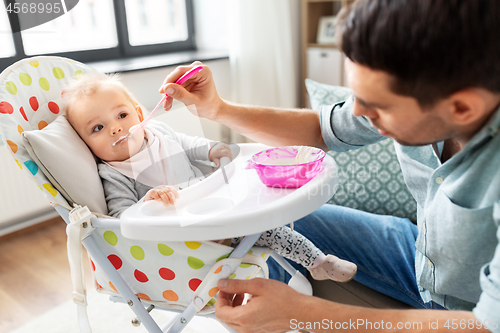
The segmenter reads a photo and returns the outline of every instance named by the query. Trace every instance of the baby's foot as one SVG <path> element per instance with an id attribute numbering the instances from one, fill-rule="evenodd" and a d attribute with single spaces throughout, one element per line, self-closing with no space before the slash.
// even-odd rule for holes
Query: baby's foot
<path id="1" fill-rule="evenodd" d="M 357 271 L 357 267 L 354 263 L 347 261 L 341 259 L 335 256 L 331 255 L 327 255 L 324 259 L 322 263 L 318 266 L 314 268 L 308 268 L 311 275 L 315 280 L 325 280 L 330 279 L 334 281 L 343 282 L 347 282 L 351 280 L 355 275 Z"/>

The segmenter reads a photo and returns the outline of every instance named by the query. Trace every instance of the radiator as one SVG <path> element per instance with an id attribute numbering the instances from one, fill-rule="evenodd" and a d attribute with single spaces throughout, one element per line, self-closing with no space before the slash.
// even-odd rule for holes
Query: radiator
<path id="1" fill-rule="evenodd" d="M 7 146 L 2 144 L 0 140 L 0 235 L 2 235 L 57 216 L 57 214 L 39 188 L 19 167 L 11 156 Z"/>

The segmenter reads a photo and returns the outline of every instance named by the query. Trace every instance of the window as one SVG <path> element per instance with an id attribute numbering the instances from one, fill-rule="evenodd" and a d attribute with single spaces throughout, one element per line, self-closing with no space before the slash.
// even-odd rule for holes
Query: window
<path id="1" fill-rule="evenodd" d="M 9 23 L 8 18 L 6 11 L 2 11 L 0 14 L 0 45 L 2 46 L 0 49 L 0 58 L 5 58 L 14 56 L 16 54 L 13 40 L 12 31 Z"/>
<path id="2" fill-rule="evenodd" d="M 28 17 L 29 14 L 21 11 L 17 14 L 12 8 L 8 14 L 7 5 L 0 8 L 0 70 L 27 56 L 44 55 L 56 55 L 69 57 L 84 62 L 117 59 L 195 49 L 193 35 L 192 0 L 50 0 L 43 3 L 61 3 L 65 13 L 50 21 L 20 32 L 11 33 L 19 29 L 19 23 L 37 21 L 44 19 L 40 17 Z M 9 0 L 3 2 L 20 6 L 31 1 L 41 5 L 39 0 Z"/>
<path id="3" fill-rule="evenodd" d="M 134 46 L 164 43 L 179 41 L 185 41 L 188 37 L 188 32 L 186 18 L 186 9 L 184 1 L 169 0 L 165 1 L 149 0 L 126 0 L 125 3 L 129 40 L 130 45 Z"/>
<path id="4" fill-rule="evenodd" d="M 101 49 L 106 49 L 118 46 L 115 18 L 112 0 L 86 0 L 79 3 L 74 9 L 59 17 L 46 23 L 21 32 L 24 51 L 27 56 L 31 56 L 39 54 L 61 53 L 68 52 Z"/>

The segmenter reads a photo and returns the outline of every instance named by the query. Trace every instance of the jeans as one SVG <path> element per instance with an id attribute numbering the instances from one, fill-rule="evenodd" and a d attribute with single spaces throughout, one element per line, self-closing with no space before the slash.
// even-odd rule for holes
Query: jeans
<path id="1" fill-rule="evenodd" d="M 416 226 L 407 219 L 390 216 L 377 215 L 349 208 L 327 204 L 309 215 L 295 222 L 294 229 L 309 239 L 321 250 L 326 254 L 332 254 L 341 258 L 355 263 L 358 267 L 358 271 L 354 279 L 360 283 L 379 292 L 417 308 L 443 308 L 433 302 L 424 303 L 419 293 L 415 273 L 415 243 L 418 231 Z M 284 270 L 270 259 L 269 264 L 271 278 L 286 282 L 287 278 Z M 292 262 L 290 263 L 305 275 L 306 269 Z"/>

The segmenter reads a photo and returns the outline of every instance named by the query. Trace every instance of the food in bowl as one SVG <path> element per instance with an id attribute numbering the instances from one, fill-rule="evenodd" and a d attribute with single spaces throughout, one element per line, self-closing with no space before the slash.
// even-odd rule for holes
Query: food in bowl
<path id="1" fill-rule="evenodd" d="M 268 149 L 253 155 L 249 162 L 248 168 L 252 168 L 256 170 L 261 181 L 266 185 L 272 187 L 297 188 L 301 187 L 315 177 L 322 169 L 322 162 L 326 154 L 324 151 L 318 148 L 305 146 L 286 146 Z"/>

